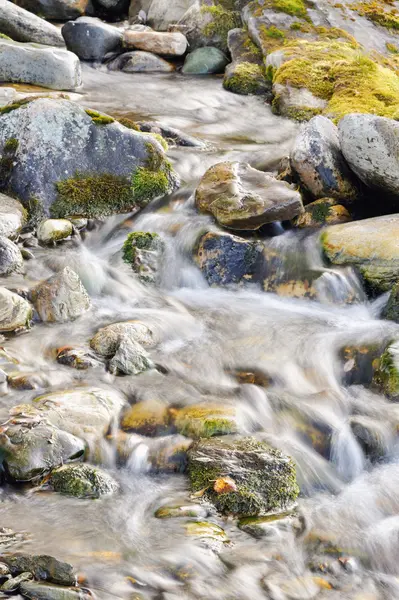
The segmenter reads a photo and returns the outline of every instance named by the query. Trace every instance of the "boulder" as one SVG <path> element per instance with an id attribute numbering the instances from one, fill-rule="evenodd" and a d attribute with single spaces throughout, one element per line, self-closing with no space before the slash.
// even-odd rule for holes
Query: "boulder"
<path id="1" fill-rule="evenodd" d="M 397 241 L 399 222 L 399 215 L 387 215 L 328 227 L 321 235 L 320 239 L 323 250 L 326 256 L 333 264 L 354 266 L 358 269 L 371 291 L 379 293 L 390 289 L 399 279 L 399 247 Z"/>
<path id="2" fill-rule="evenodd" d="M 76 319 L 91 308 L 91 301 L 78 275 L 69 267 L 65 267 L 61 272 L 55 274 L 32 290 L 31 295 L 31 299 L 42 321 L 47 322 L 64 322 Z"/>
<path id="3" fill-rule="evenodd" d="M 219 224 L 230 229 L 243 230 L 255 230 L 267 223 L 291 219 L 304 211 L 301 196 L 294 187 L 284 181 L 280 181 L 271 175 L 255 169 L 248 164 L 236 162 L 224 162 L 215 165 L 209 169 L 202 178 L 196 190 L 195 200 L 198 211 L 212 214 Z"/>
<path id="4" fill-rule="evenodd" d="M 7 238 L 3 236 L 0 236 L 0 276 L 5 276 L 10 274 L 13 272 L 22 270 L 23 262 L 23 258 L 20 250 L 17 245 Z"/>
<path id="5" fill-rule="evenodd" d="M 311 91 L 304 87 L 299 88 L 286 84 L 277 83 L 275 82 L 272 87 L 273 95 L 273 108 L 275 113 L 300 121 L 305 121 L 323 111 L 327 107 L 328 103 L 325 99 L 315 96 Z"/>
<path id="6" fill-rule="evenodd" d="M 16 42 L 0 38 L 0 80 L 6 82 L 31 84 L 58 90 L 74 90 L 82 84 L 80 64 L 76 55 L 63 49 Z"/>
<path id="7" fill-rule="evenodd" d="M 142 51 L 134 51 L 130 52 L 127 52 L 117 57 L 108 64 L 108 68 L 111 70 L 120 70 L 127 73 L 142 72 L 171 72 L 175 70 L 174 65 L 154 54 Z"/>
<path id="8" fill-rule="evenodd" d="M 171 3 L 170 0 L 151 0 L 147 13 L 147 23 L 157 31 L 168 31 L 169 26 L 179 22 L 186 12 L 195 2 L 195 0 L 175 0 Z"/>
<path id="9" fill-rule="evenodd" d="M 148 436 L 165 434 L 170 428 L 170 420 L 168 408 L 163 402 L 156 400 L 145 400 L 132 405 L 125 413 L 122 419 L 121 424 L 122 429 L 130 432 Z"/>
<path id="10" fill-rule="evenodd" d="M 63 99 L 41 98 L 33 100 L 29 98 L 0 109 L 0 153 L 7 152 L 8 176 L 8 187 L 15 194 L 33 211 L 49 213 L 56 218 L 68 216 L 94 217 L 132 210 L 172 190 L 176 185 L 177 179 L 166 158 L 162 147 L 154 138 L 123 126 L 110 117 L 81 107 L 75 103 Z"/>
<path id="11" fill-rule="evenodd" d="M 26 222 L 26 211 L 20 202 L 4 194 L 0 193 L 0 236 L 4 236 L 10 239 L 15 239 Z"/>
<path id="12" fill-rule="evenodd" d="M 191 405 L 173 411 L 173 421 L 177 431 L 179 433 L 193 439 L 204 438 L 229 434 L 237 433 L 237 424 L 236 411 L 234 406 L 208 403 Z"/>
<path id="13" fill-rule="evenodd" d="M 68 563 L 60 561 L 53 557 L 48 555 L 33 555 L 22 553 L 8 553 L 4 554 L 0 554 L 0 558 L 1 562 L 7 565 L 13 578 L 22 573 L 31 573 L 37 580 L 43 580 L 61 585 L 68 586 L 76 585 L 77 576 L 72 565 Z"/>
<path id="14" fill-rule="evenodd" d="M 227 7 L 222 6 L 220 3 L 211 5 L 205 0 L 198 0 L 186 11 L 174 28 L 182 32 L 186 35 L 191 50 L 206 46 L 213 46 L 217 47 L 225 53 L 228 49 L 227 37 L 230 30 L 240 27 L 242 23 L 240 12 Z"/>
<path id="15" fill-rule="evenodd" d="M 266 79 L 266 76 L 262 53 L 258 47 L 254 44 L 245 29 L 236 28 L 230 31 L 228 35 L 228 46 L 233 62 L 228 66 L 226 70 L 223 84 L 226 89 L 231 92 L 244 95 L 255 94 L 265 94 L 271 91 L 271 82 Z"/>
<path id="16" fill-rule="evenodd" d="M 88 464 L 69 464 L 52 471 L 49 482 L 55 491 L 63 494 L 81 498 L 99 498 L 100 496 L 109 495 L 119 490 L 119 486 L 115 480 L 107 473 L 101 469 Z"/>
<path id="17" fill-rule="evenodd" d="M 137 375 L 147 370 L 155 367 L 155 366 L 146 350 L 136 341 L 128 335 L 124 335 L 119 342 L 118 348 L 115 354 L 109 362 L 109 368 L 112 373 L 119 373 L 127 375 Z"/>
<path id="18" fill-rule="evenodd" d="M 301 130 L 295 141 L 290 158 L 292 167 L 298 176 L 302 185 L 317 199 L 327 197 L 333 198 L 347 202 L 356 198 L 358 192 L 354 179 L 342 154 L 340 147 L 337 128 L 330 119 L 322 116 L 315 116 Z"/>
<path id="19" fill-rule="evenodd" d="M 159 278 L 159 273 L 165 247 L 163 242 L 159 235 L 155 233 L 145 232 L 131 232 L 128 236 L 123 245 L 122 252 L 123 260 L 132 267 L 133 271 L 138 274 L 139 279 L 144 283 L 156 283 Z"/>
<path id="20" fill-rule="evenodd" d="M 33 13 L 35 13 L 49 20 L 60 20 L 75 19 L 83 15 L 89 3 L 89 0 L 14 0 L 17 5 Z"/>
<path id="21" fill-rule="evenodd" d="M 50 244 L 67 238 L 72 235 L 73 229 L 72 223 L 68 220 L 64 219 L 47 219 L 42 221 L 37 229 L 37 237 L 39 241 L 44 244 Z"/>
<path id="22" fill-rule="evenodd" d="M 137 321 L 129 321 L 127 322 L 117 323 L 109 325 L 100 329 L 90 341 L 91 348 L 99 355 L 108 358 L 114 356 L 123 338 L 128 337 L 140 344 L 144 346 L 152 346 L 154 343 L 153 335 L 150 329 L 145 325 Z"/>
<path id="23" fill-rule="evenodd" d="M 202 48 L 198 48 L 187 55 L 182 70 L 182 74 L 192 74 L 196 75 L 209 74 L 216 74 L 223 73 L 229 61 L 224 53 L 217 48 L 209 46 Z"/>
<path id="24" fill-rule="evenodd" d="M 84 60 L 96 60 L 101 61 L 108 52 L 112 52 L 117 50 L 121 47 L 123 34 L 121 30 L 117 28 L 102 22 L 100 19 L 89 17 L 81 17 L 73 21 L 67 22 L 62 28 L 62 33 L 68 49 Z"/>
<path id="25" fill-rule="evenodd" d="M 187 39 L 181 32 L 157 32 L 149 30 L 141 31 L 126 29 L 123 34 L 123 46 L 128 49 L 135 49 L 159 55 L 174 56 L 182 56 L 186 52 L 187 46 Z"/>
<path id="26" fill-rule="evenodd" d="M 19 42 L 31 42 L 53 46 L 64 47 L 64 41 L 58 28 L 45 20 L 17 6 L 8 0 L 0 0 L 0 32 Z"/>
<path id="27" fill-rule="evenodd" d="M 188 451 L 188 471 L 193 492 L 205 490 L 203 497 L 213 503 L 217 510 L 225 514 L 232 514 L 244 516 L 254 516 L 274 511 L 281 511 L 294 504 L 299 492 L 293 460 L 265 443 L 252 438 L 242 438 L 233 437 L 220 439 L 216 438 L 198 440 Z"/>
<path id="28" fill-rule="evenodd" d="M 0 287 L 0 333 L 15 331 L 25 327 L 28 327 L 32 318 L 33 311 L 30 303 L 18 295 L 6 289 Z"/>
<path id="29" fill-rule="evenodd" d="M 314 228 L 321 227 L 325 225 L 333 225 L 348 222 L 352 220 L 350 214 L 347 209 L 336 200 L 329 198 L 321 198 L 305 206 L 304 213 L 295 218 L 293 222 L 295 226 L 302 229 L 309 227 Z"/>
<path id="30" fill-rule="evenodd" d="M 350 167 L 365 184 L 384 193 L 395 196 L 399 196 L 399 124 L 395 120 L 368 114 L 347 114 L 339 123 L 339 137 L 343 154 Z"/>

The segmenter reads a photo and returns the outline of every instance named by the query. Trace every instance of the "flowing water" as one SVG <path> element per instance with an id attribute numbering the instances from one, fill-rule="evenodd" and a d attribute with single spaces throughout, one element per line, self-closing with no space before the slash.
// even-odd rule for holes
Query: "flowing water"
<path id="1" fill-rule="evenodd" d="M 27 534 L 23 546 L 26 551 L 51 554 L 70 561 L 84 574 L 89 588 L 100 598 L 198 599 L 233 600 L 330 598 L 334 599 L 393 599 L 399 597 L 399 461 L 396 433 L 399 421 L 399 407 L 362 387 L 346 376 L 352 365 L 339 357 L 342 347 L 380 344 L 399 335 L 399 326 L 379 319 L 385 298 L 369 303 L 353 271 L 326 269 L 318 252 L 315 238 L 277 227 L 262 241 L 270 247 L 297 257 L 293 269 L 309 268 L 316 274 L 317 300 L 285 298 L 253 288 L 210 289 L 191 257 L 200 232 L 214 228 L 211 219 L 195 212 L 192 195 L 199 178 L 210 165 L 223 160 L 242 160 L 264 170 L 275 170 L 280 158 L 288 153 L 298 125 L 275 116 L 261 98 L 236 96 L 223 91 L 220 78 L 181 78 L 177 76 L 136 76 L 85 67 L 82 104 L 118 116 L 159 121 L 205 141 L 205 148 L 171 148 L 169 155 L 184 184 L 172 197 L 153 203 L 137 216 L 122 215 L 111 218 L 70 242 L 56 248 L 35 250 L 36 260 L 28 261 L 26 277 L 13 276 L 12 287 L 26 289 L 67 264 L 77 271 L 91 296 L 95 308 L 73 324 L 36 324 L 31 331 L 6 342 L 7 350 L 19 359 L 22 369 L 37 373 L 47 391 L 87 385 L 119 389 L 131 400 L 159 398 L 165 403 L 232 402 L 237 407 L 241 432 L 257 434 L 291 455 L 296 461 L 301 492 L 299 507 L 305 525 L 301 535 L 277 526 L 271 536 L 258 540 L 238 529 L 235 520 L 221 518 L 210 511 L 208 520 L 223 527 L 231 540 L 219 554 L 186 535 L 182 519 L 156 519 L 153 512 L 164 503 L 191 503 L 185 475 L 151 473 L 149 457 L 160 447 L 175 443 L 169 437 L 158 439 L 132 436 L 123 467 L 116 463 L 115 434 L 92 452 L 92 459 L 109 468 L 121 484 L 122 492 L 100 501 L 80 500 L 35 490 L 4 487 L 1 491 L 1 524 Z M 116 377 L 99 368 L 80 372 L 54 362 L 54 348 L 85 343 L 101 325 L 136 318 L 152 328 L 159 343 L 151 356 L 159 368 L 135 377 Z M 162 268 L 160 289 L 141 285 L 121 259 L 120 248 L 129 230 L 157 231 L 165 241 L 167 250 Z M 381 455 L 371 461 L 353 433 L 353 419 L 366 424 L 375 435 Z M 12 391 L 0 400 L 3 412 L 13 405 L 29 401 L 38 391 Z M 241 383 L 231 373 L 248 370 L 271 382 L 269 386 Z M 309 561 L 321 562 L 319 570 L 309 571 Z M 316 541 L 309 545 L 309 530 Z M 350 304 L 343 301 L 350 296 L 356 300 Z"/>

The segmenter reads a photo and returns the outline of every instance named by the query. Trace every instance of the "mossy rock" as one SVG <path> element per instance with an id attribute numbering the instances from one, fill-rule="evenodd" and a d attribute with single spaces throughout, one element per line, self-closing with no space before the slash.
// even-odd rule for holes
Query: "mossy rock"
<path id="1" fill-rule="evenodd" d="M 156 518 L 163 519 L 191 517 L 194 518 L 205 518 L 208 514 L 208 510 L 204 506 L 197 504 L 188 504 L 186 505 L 165 505 L 156 510 L 154 515 Z"/>
<path id="2" fill-rule="evenodd" d="M 283 512 L 260 517 L 252 517 L 240 519 L 238 522 L 238 528 L 257 539 L 266 538 L 272 540 L 276 538 L 281 540 L 281 534 L 294 532 L 299 533 L 303 528 L 303 523 L 301 518 L 294 512 Z"/>
<path id="3" fill-rule="evenodd" d="M 268 93 L 271 89 L 270 82 L 267 80 L 264 65 L 247 62 L 240 62 L 238 63 L 234 63 L 228 66 L 225 73 L 223 85 L 225 89 L 231 92 L 242 95 L 263 95 Z"/>
<path id="4" fill-rule="evenodd" d="M 382 315 L 384 319 L 390 320 L 399 323 L 399 282 L 392 287 L 389 297 L 388 301 L 383 311 Z"/>
<path id="5" fill-rule="evenodd" d="M 124 261 L 132 267 L 133 271 L 137 273 L 140 280 L 146 283 L 155 283 L 158 275 L 165 246 L 163 241 L 157 233 L 136 231 L 129 234 L 122 247 L 122 256 Z"/>
<path id="6" fill-rule="evenodd" d="M 80 498 L 99 498 L 100 496 L 112 494 L 117 491 L 119 487 L 115 480 L 107 473 L 91 465 L 79 463 L 75 464 L 65 465 L 53 471 L 50 478 L 50 483 L 55 491 L 64 494 Z"/>
<path id="7" fill-rule="evenodd" d="M 379 391 L 383 393 L 391 400 L 397 401 L 399 398 L 399 342 L 394 342 L 383 352 L 379 360 L 375 364 L 376 368 L 373 380 L 373 384 Z"/>
<path id="8" fill-rule="evenodd" d="M 228 47 L 228 35 L 229 31 L 242 25 L 241 17 L 239 12 L 222 6 L 221 4 L 216 4 L 212 5 L 203 5 L 200 10 L 202 15 L 206 17 L 207 22 L 203 25 L 201 33 L 204 38 L 208 40 L 207 45 L 218 45 L 222 51 L 227 51 Z"/>
<path id="9" fill-rule="evenodd" d="M 131 406 L 125 413 L 122 419 L 121 426 L 123 430 L 145 435 L 159 435 L 166 432 L 170 429 L 169 420 L 170 422 L 168 407 L 162 402 L 155 400 L 148 400 L 139 402 Z"/>
<path id="10" fill-rule="evenodd" d="M 221 513 L 245 516 L 253 516 L 265 514 L 271 511 L 282 510 L 294 503 L 299 493 L 296 477 L 295 466 L 290 458 L 267 444 L 252 438 L 229 437 L 220 439 L 215 438 L 198 440 L 189 451 L 188 471 L 192 490 L 196 492 L 203 491 L 203 497 L 212 502 Z M 230 491 L 219 493 L 215 490 L 215 483 L 219 478 L 228 478 L 232 483 Z"/>
<path id="11" fill-rule="evenodd" d="M 194 439 L 201 438 L 209 438 L 215 436 L 237 433 L 236 411 L 234 407 L 230 406 L 216 404 L 204 403 L 190 406 L 173 411 L 173 420 L 178 433 Z"/>
<path id="12" fill-rule="evenodd" d="M 325 225 L 331 225 L 348 222 L 352 220 L 350 214 L 347 209 L 336 200 L 329 198 L 322 198 L 305 206 L 305 212 L 294 219 L 293 223 L 296 228 L 314 228 L 321 227 Z"/>

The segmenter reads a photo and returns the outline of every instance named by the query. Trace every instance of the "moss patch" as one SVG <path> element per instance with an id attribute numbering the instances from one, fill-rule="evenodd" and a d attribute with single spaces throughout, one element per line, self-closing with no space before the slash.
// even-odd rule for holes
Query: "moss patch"
<path id="1" fill-rule="evenodd" d="M 265 70 L 264 65 L 247 62 L 242 62 L 234 66 L 234 71 L 232 75 L 224 78 L 224 86 L 227 90 L 237 94 L 247 95 L 254 94 L 265 93 L 267 85 Z"/>
<path id="2" fill-rule="evenodd" d="M 154 198 L 162 196 L 168 193 L 169 187 L 169 181 L 167 176 L 164 172 L 158 171 L 154 171 L 144 167 L 139 167 L 132 178 L 132 182 L 131 189 L 133 193 L 133 197 L 139 205 L 144 205 Z"/>
<path id="3" fill-rule="evenodd" d="M 7 189 L 8 184 L 19 144 L 18 140 L 15 138 L 9 138 L 5 143 L 1 154 L 0 161 L 0 189 Z"/>
<path id="4" fill-rule="evenodd" d="M 237 426 L 235 416 L 235 411 L 234 407 L 207 404 L 192 405 L 175 411 L 174 423 L 178 432 L 181 434 L 191 438 L 208 438 L 237 432 Z"/>
<path id="5" fill-rule="evenodd" d="M 399 54 L 399 48 L 395 44 L 387 42 L 386 45 L 387 50 L 392 54 Z"/>
<path id="6" fill-rule="evenodd" d="M 350 5 L 350 7 L 358 13 L 374 23 L 386 28 L 394 30 L 399 30 L 399 16 L 396 8 L 393 2 L 385 0 L 372 0 L 370 1 L 364 1 Z"/>
<path id="7" fill-rule="evenodd" d="M 16 101 L 10 103 L 0 108 L 0 116 L 7 114 L 22 107 L 39 98 L 38 96 L 33 96 L 29 97 L 26 97 Z"/>
<path id="8" fill-rule="evenodd" d="M 120 124 L 128 128 L 136 131 L 140 131 L 140 127 L 138 126 L 136 122 L 128 118 L 121 118 L 117 120 Z"/>
<path id="9" fill-rule="evenodd" d="M 13 41 L 12 38 L 7 35 L 3 33 L 0 33 L 0 39 L 5 39 L 11 41 Z"/>
<path id="10" fill-rule="evenodd" d="M 137 232 L 137 231 L 129 234 L 123 245 L 122 249 L 123 261 L 131 265 L 134 263 L 136 256 L 138 250 L 150 250 L 158 249 L 161 239 L 157 233 L 145 232 Z"/>
<path id="11" fill-rule="evenodd" d="M 398 366 L 395 360 L 395 354 L 390 346 L 381 356 L 374 377 L 374 384 L 387 396 L 392 399 L 396 399 L 399 395 L 399 371 Z"/>
<path id="12" fill-rule="evenodd" d="M 232 29 L 241 27 L 242 23 L 240 13 L 237 11 L 227 9 L 219 5 L 214 6 L 201 6 L 201 13 L 211 15 L 212 19 L 203 29 L 202 32 L 205 36 L 211 38 L 216 37 L 220 39 L 222 47 L 225 51 L 228 48 L 227 43 L 228 32 Z"/>
<path id="13" fill-rule="evenodd" d="M 105 125 L 113 123 L 115 119 L 109 116 L 90 109 L 85 109 L 86 114 L 91 117 L 92 121 L 97 125 Z"/>

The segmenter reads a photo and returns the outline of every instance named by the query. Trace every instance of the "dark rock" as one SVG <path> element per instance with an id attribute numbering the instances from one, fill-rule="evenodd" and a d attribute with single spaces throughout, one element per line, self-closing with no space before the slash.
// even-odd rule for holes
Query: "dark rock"
<path id="1" fill-rule="evenodd" d="M 389 320 L 399 323 L 399 282 L 392 287 L 389 297 L 388 301 L 382 313 L 382 317 Z"/>
<path id="2" fill-rule="evenodd" d="M 182 70 L 183 74 L 201 75 L 208 74 L 216 74 L 223 73 L 229 61 L 224 53 L 217 48 L 209 46 L 202 48 L 198 48 L 187 55 Z"/>
<path id="3" fill-rule="evenodd" d="M 63 26 L 62 33 L 68 49 L 75 53 L 83 60 L 102 60 L 107 53 L 118 50 L 122 43 L 122 31 L 103 22 L 96 18 L 88 17 L 81 17 L 74 21 L 70 21 Z"/>
<path id="4" fill-rule="evenodd" d="M 12 575 L 16 576 L 22 573 L 28 572 L 33 574 L 36 579 L 43 581 L 47 581 L 58 584 L 68 586 L 76 584 L 76 574 L 72 566 L 53 557 L 48 555 L 34 555 L 19 553 L 5 554 L 0 555 L 0 560 L 8 566 Z"/>
<path id="5" fill-rule="evenodd" d="M 329 198 L 322 198 L 306 205 L 304 212 L 293 220 L 293 224 L 300 229 L 305 228 L 317 228 L 326 225 L 333 225 L 348 222 L 352 220 L 350 214 L 346 208 L 336 200 Z"/>
<path id="6" fill-rule="evenodd" d="M 177 129 L 153 122 L 148 122 L 140 121 L 136 123 L 140 130 L 141 131 L 161 135 L 166 140 L 168 144 L 173 145 L 191 147 L 204 147 L 205 145 L 203 142 Z"/>
<path id="7" fill-rule="evenodd" d="M 88 600 L 92 599 L 92 595 L 78 588 L 68 588 L 52 585 L 34 582 L 26 582 L 20 585 L 20 593 L 25 597 L 32 600 Z"/>
<path id="8" fill-rule="evenodd" d="M 0 32 L 19 42 L 33 42 L 46 45 L 64 47 L 64 41 L 58 28 L 39 17 L 7 0 L 0 0 Z"/>
<path id="9" fill-rule="evenodd" d="M 83 15 L 89 3 L 89 0 L 16 0 L 16 4 L 31 12 L 35 13 L 46 19 L 53 20 L 60 20 L 75 19 Z"/>

